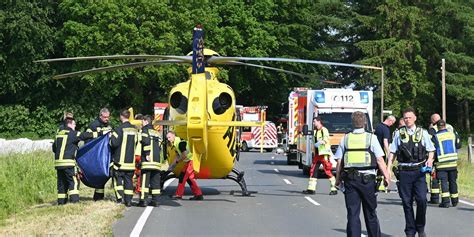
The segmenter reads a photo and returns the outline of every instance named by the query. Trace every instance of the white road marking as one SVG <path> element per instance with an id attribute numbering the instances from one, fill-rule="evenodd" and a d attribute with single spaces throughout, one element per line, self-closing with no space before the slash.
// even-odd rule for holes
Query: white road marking
<path id="1" fill-rule="evenodd" d="M 272 160 L 271 165 L 274 165 L 274 162 Z"/>
<path id="2" fill-rule="evenodd" d="M 287 179 L 283 179 L 286 184 L 293 184 Z"/>
<path id="3" fill-rule="evenodd" d="M 471 205 L 469 206 L 474 206 L 474 204 L 470 202 L 464 200 L 460 200 L 458 201 L 464 204 Z"/>
<path id="4" fill-rule="evenodd" d="M 142 230 L 145 224 L 147 219 L 151 213 L 151 212 L 153 209 L 153 207 L 149 206 L 147 206 L 145 210 L 140 217 L 137 222 L 135 226 L 130 235 L 130 237 L 139 237 L 140 233 Z"/>
<path id="5" fill-rule="evenodd" d="M 275 172 L 279 173 L 279 170 L 278 169 L 274 169 Z"/>
<path id="6" fill-rule="evenodd" d="M 311 197 L 307 196 L 305 196 L 305 200 L 306 199 L 313 204 L 317 206 L 321 205 L 320 204 L 312 199 Z"/>
<path id="7" fill-rule="evenodd" d="M 142 214 L 138 220 L 132 231 L 130 235 L 130 237 L 139 237 L 140 234 L 147 220 L 153 209 L 153 207 L 149 206 L 147 206 Z M 164 185 L 163 190 L 164 190 L 176 179 L 174 178 L 167 180 Z"/>

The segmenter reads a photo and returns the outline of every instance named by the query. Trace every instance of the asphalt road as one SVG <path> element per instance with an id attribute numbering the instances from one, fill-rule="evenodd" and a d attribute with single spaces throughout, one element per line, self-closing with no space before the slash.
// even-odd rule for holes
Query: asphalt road
<path id="1" fill-rule="evenodd" d="M 192 196 L 190 189 L 186 188 L 185 199 L 177 201 L 171 199 L 167 196 L 173 194 L 176 188 L 177 180 L 173 181 L 166 189 L 161 199 L 161 206 L 154 208 L 129 207 L 125 212 L 124 216 L 113 225 L 113 236 L 302 236 L 346 236 L 346 212 L 344 198 L 341 192 L 335 196 L 329 196 L 329 181 L 325 178 L 319 179 L 316 194 L 307 196 L 300 193 L 307 187 L 307 179 L 297 167 L 286 165 L 286 156 L 269 153 L 248 152 L 241 154 L 241 159 L 236 165 L 237 169 L 245 171 L 245 178 L 249 190 L 259 192 L 249 197 L 244 197 L 237 194 L 231 195 L 231 190 L 240 190 L 238 184 L 230 180 L 197 180 L 204 194 L 204 201 L 192 201 L 186 199 Z M 474 230 L 473 222 L 474 212 L 474 206 L 460 203 L 456 208 L 443 209 L 431 204 L 428 208 L 426 232 L 428 236 L 473 236 Z M 405 236 L 404 231 L 405 222 L 400 198 L 397 193 L 379 193 L 378 198 L 378 216 L 383 236 Z M 363 235 L 367 235 L 363 218 L 361 212 L 362 231 Z"/>

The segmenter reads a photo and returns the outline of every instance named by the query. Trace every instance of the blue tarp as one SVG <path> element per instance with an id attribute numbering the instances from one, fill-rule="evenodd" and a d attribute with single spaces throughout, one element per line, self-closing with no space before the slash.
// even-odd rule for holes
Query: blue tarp
<path id="1" fill-rule="evenodd" d="M 109 144 L 109 135 L 107 134 L 90 141 L 79 149 L 76 157 L 77 163 L 80 168 L 82 172 L 82 178 L 81 180 L 86 186 L 94 188 L 103 188 L 109 178 L 109 166 L 111 158 Z"/>

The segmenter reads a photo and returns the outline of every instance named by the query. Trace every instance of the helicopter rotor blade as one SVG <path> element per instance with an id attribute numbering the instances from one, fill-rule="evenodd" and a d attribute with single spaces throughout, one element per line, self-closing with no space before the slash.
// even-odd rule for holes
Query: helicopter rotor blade
<path id="1" fill-rule="evenodd" d="M 119 59 L 126 59 L 130 60 L 143 59 L 172 59 L 186 61 L 184 62 L 191 63 L 192 61 L 192 56 L 185 56 L 163 55 L 108 55 L 106 56 L 95 56 L 75 57 L 59 58 L 51 59 L 47 59 L 32 61 L 36 63 L 41 62 L 53 62 L 74 61 L 96 60 Z"/>
<path id="2" fill-rule="evenodd" d="M 314 64 L 327 65 L 336 66 L 340 66 L 357 68 L 372 69 L 380 70 L 383 68 L 379 67 L 362 65 L 356 64 L 352 64 L 333 62 L 313 60 L 300 59 L 280 58 L 253 57 L 229 57 L 215 56 L 210 57 L 207 62 L 211 64 L 223 64 L 227 62 L 236 61 L 264 61 L 287 62 L 301 63 Z"/>
<path id="3" fill-rule="evenodd" d="M 53 79 L 62 79 L 76 76 L 80 76 L 88 74 L 100 72 L 113 71 L 122 69 L 133 68 L 158 65 L 169 63 L 187 63 L 187 62 L 180 60 L 160 60 L 158 61 L 150 61 L 131 63 L 126 64 L 109 66 L 105 67 L 96 68 L 69 73 L 53 76 Z"/>
<path id="4" fill-rule="evenodd" d="M 334 81 L 326 80 L 322 80 L 309 75 L 295 72 L 278 68 L 271 67 L 262 65 L 246 63 L 235 61 L 230 61 L 222 64 L 229 65 L 237 65 L 248 66 L 266 69 L 275 71 L 282 72 L 289 74 L 298 76 L 304 78 L 315 79 L 321 81 L 325 83 L 332 84 L 341 84 L 341 83 Z"/>

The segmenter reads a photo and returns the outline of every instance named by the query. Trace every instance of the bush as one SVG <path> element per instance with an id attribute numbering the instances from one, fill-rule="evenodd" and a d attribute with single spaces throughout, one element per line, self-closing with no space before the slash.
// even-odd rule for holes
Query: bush
<path id="1" fill-rule="evenodd" d="M 56 194 L 56 172 L 54 168 L 54 162 L 53 153 L 44 151 L 25 154 L 18 154 L 4 155 L 0 156 L 0 191 L 0 220 L 4 219 L 9 215 L 13 213 L 17 213 L 31 205 L 55 200 Z"/>
<path id="2" fill-rule="evenodd" d="M 87 125 L 94 119 L 96 118 L 99 109 L 87 107 L 87 111 L 80 106 L 76 105 L 70 106 L 64 106 L 63 108 L 49 109 L 45 106 L 36 107 L 34 111 L 22 105 L 0 105 L 0 138 L 28 138 L 32 139 L 49 138 L 53 138 L 62 119 L 64 111 L 72 111 L 76 120 L 78 130 L 84 130 Z M 113 122 L 118 119 L 113 117 Z"/>

